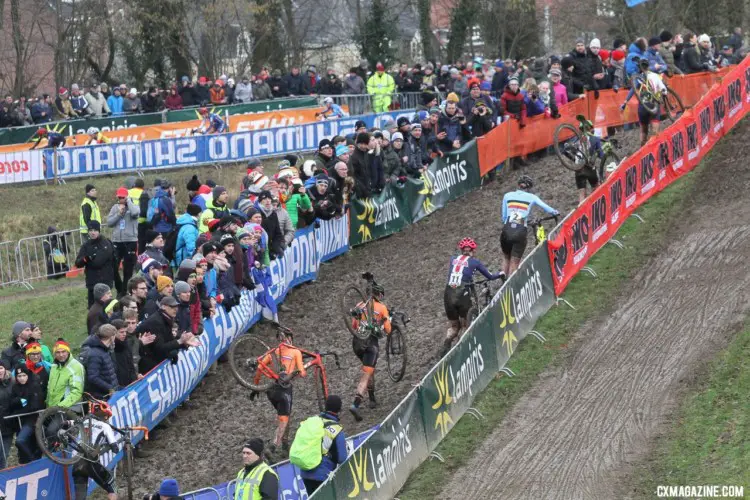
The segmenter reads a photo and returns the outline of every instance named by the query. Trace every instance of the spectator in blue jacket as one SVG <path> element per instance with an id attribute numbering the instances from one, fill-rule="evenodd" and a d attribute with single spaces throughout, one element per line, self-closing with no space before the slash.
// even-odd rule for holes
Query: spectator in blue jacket
<path id="1" fill-rule="evenodd" d="M 668 66 L 660 54 L 659 49 L 661 45 L 661 39 L 658 37 L 652 37 L 648 43 L 649 47 L 646 51 L 646 56 L 649 62 L 649 70 L 658 74 L 666 73 Z"/>
<path id="2" fill-rule="evenodd" d="M 84 388 L 85 392 L 98 399 L 105 399 L 117 389 L 118 383 L 115 365 L 111 353 L 117 331 L 113 325 L 108 324 L 100 326 L 96 334 L 91 336 L 84 342 L 83 346 L 88 348 L 85 364 L 86 372 Z"/>
<path id="3" fill-rule="evenodd" d="M 52 121 L 53 110 L 50 101 L 50 95 L 45 94 L 40 97 L 38 101 L 31 106 L 31 115 L 35 124 L 47 123 Z"/>
<path id="4" fill-rule="evenodd" d="M 123 98 L 121 95 L 119 87 L 114 87 L 113 94 L 109 96 L 107 100 L 107 104 L 110 110 L 111 116 L 119 116 L 123 115 Z"/>
<path id="5" fill-rule="evenodd" d="M 200 206 L 190 203 L 187 207 L 187 212 L 179 217 L 176 222 L 178 232 L 175 249 L 175 257 L 172 266 L 178 268 L 183 260 L 191 258 L 194 254 L 196 250 L 196 243 L 199 236 L 198 225 L 198 217 L 201 212 Z"/>
<path id="6" fill-rule="evenodd" d="M 70 99 L 72 107 L 74 111 L 78 117 L 83 117 L 87 116 L 90 112 L 89 107 L 89 103 L 81 93 L 79 86 L 76 84 L 71 85 L 71 95 Z"/>
<path id="7" fill-rule="evenodd" d="M 163 235 L 165 239 L 169 233 L 173 230 L 176 220 L 174 202 L 174 194 L 175 188 L 167 181 L 162 181 L 161 186 L 157 187 L 154 196 L 158 201 L 158 214 L 155 213 L 152 223 L 153 230 Z"/>
<path id="8" fill-rule="evenodd" d="M 319 415 L 324 421 L 326 438 L 323 442 L 323 455 L 321 463 L 314 469 L 307 471 L 301 470 L 301 476 L 309 497 L 347 457 L 346 442 L 346 436 L 339 422 L 339 415 L 342 405 L 341 397 L 334 395 L 329 395 L 325 404 L 325 411 Z M 328 448 L 325 447 L 329 440 Z"/>
<path id="9" fill-rule="evenodd" d="M 524 85 L 525 89 L 521 89 L 524 96 L 524 100 L 526 105 L 527 115 L 528 118 L 538 115 L 543 114 L 545 110 L 545 105 L 539 94 L 539 89 L 536 83 L 530 82 L 528 81 L 532 79 L 527 79 L 527 83 Z"/>
<path id="10" fill-rule="evenodd" d="M 647 47 L 645 38 L 639 38 L 629 46 L 625 64 L 625 68 L 626 78 L 628 79 L 633 75 L 637 74 L 639 71 L 638 65 L 635 59 L 638 58 L 642 58 L 645 56 Z"/>

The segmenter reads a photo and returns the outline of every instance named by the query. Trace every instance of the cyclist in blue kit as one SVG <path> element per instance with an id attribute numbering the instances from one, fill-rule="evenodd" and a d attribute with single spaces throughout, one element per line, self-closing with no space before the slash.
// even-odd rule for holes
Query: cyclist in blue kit
<path id="1" fill-rule="evenodd" d="M 44 128 L 39 128 L 36 133 L 32 140 L 35 138 L 39 138 L 31 148 L 32 151 L 37 148 L 42 141 L 42 139 L 47 139 L 47 143 L 43 149 L 56 149 L 62 147 L 66 144 L 66 138 L 61 134 L 57 132 L 51 132 Z"/>
<path id="2" fill-rule="evenodd" d="M 463 238 L 458 245 L 461 254 L 452 258 L 450 264 L 448 280 L 444 294 L 444 302 L 446 314 L 449 321 L 449 326 L 442 350 L 441 357 L 450 350 L 453 340 L 458 337 L 461 330 L 467 327 L 467 315 L 472 305 L 471 300 L 471 289 L 474 283 L 473 276 L 476 271 L 489 280 L 504 279 L 506 273 L 491 274 L 483 264 L 473 256 L 478 244 L 471 238 Z"/>
<path id="3" fill-rule="evenodd" d="M 517 269 L 523 256 L 527 242 L 527 219 L 535 204 L 552 215 L 559 215 L 559 212 L 548 205 L 537 196 L 527 191 L 533 187 L 533 180 L 527 175 L 522 175 L 518 181 L 519 189 L 505 194 L 502 203 L 502 220 L 504 225 L 501 234 L 501 247 L 504 257 L 504 273 L 509 276 Z"/>
<path id="4" fill-rule="evenodd" d="M 197 131 L 203 134 L 219 134 L 224 132 L 227 127 L 223 119 L 218 115 L 214 113 L 210 113 L 207 108 L 204 107 L 199 109 L 199 114 L 203 117 L 201 125 Z"/>

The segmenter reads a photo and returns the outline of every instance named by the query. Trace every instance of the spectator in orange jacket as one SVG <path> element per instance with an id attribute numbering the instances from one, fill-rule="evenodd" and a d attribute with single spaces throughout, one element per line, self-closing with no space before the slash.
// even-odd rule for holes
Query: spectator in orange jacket
<path id="1" fill-rule="evenodd" d="M 217 80 L 214 85 L 209 91 L 211 104 L 216 105 L 220 105 L 226 103 L 225 91 L 220 80 Z"/>

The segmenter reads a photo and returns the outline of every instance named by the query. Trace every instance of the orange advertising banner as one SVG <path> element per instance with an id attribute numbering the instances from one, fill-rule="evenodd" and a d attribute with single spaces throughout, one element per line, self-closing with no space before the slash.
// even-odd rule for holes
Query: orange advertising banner
<path id="1" fill-rule="evenodd" d="M 321 108 L 296 108 L 257 113 L 232 115 L 228 116 L 221 115 L 224 120 L 228 120 L 229 132 L 241 132 L 313 122 L 316 118 L 315 114 Z M 105 136 L 113 142 L 134 142 L 164 138 L 179 137 L 190 135 L 193 129 L 200 127 L 201 121 L 196 109 L 196 119 L 188 121 L 133 127 L 104 132 Z M 24 143 L 4 146 L 0 147 L 0 153 L 26 151 L 31 147 L 32 143 Z M 83 134 L 67 137 L 67 145 L 84 145 L 89 141 L 90 136 Z"/>

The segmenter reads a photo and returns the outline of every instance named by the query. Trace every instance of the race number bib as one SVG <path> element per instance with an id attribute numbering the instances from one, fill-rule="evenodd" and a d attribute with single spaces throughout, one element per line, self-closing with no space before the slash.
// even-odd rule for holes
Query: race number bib
<path id="1" fill-rule="evenodd" d="M 463 276 L 463 271 L 468 265 L 469 256 L 460 256 L 453 260 L 451 267 L 451 273 L 449 277 L 448 285 L 455 288 L 461 285 Z"/>
<path id="2" fill-rule="evenodd" d="M 517 210 L 511 210 L 509 216 L 508 221 L 511 223 L 522 224 L 524 221 L 524 212 Z"/>

